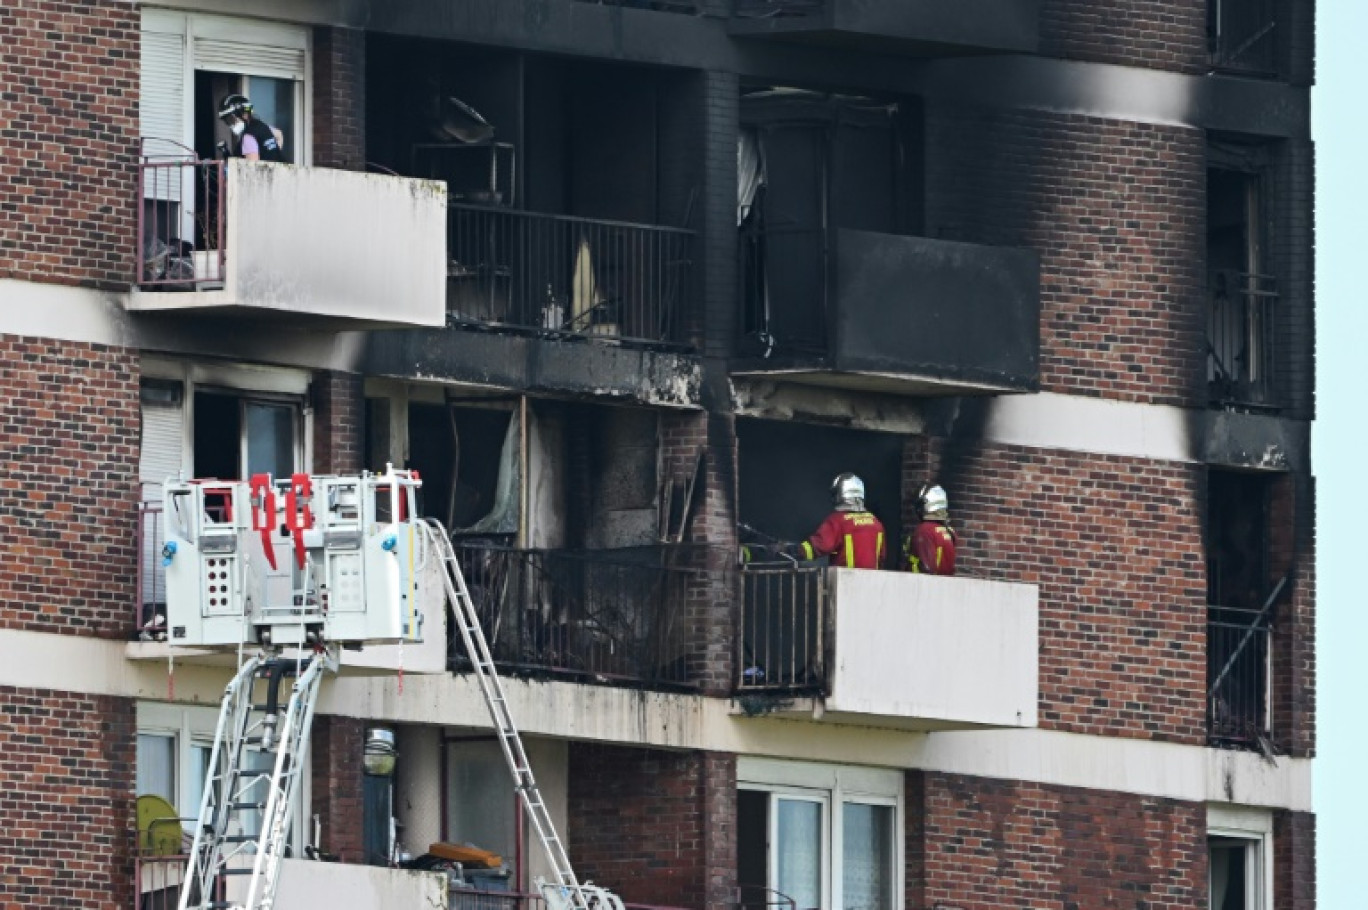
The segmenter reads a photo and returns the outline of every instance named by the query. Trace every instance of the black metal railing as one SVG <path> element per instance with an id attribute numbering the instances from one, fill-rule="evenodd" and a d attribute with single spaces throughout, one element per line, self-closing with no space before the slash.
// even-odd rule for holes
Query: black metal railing
<path id="1" fill-rule="evenodd" d="M 748 563 L 742 571 L 741 635 L 736 688 L 738 692 L 823 692 L 827 685 L 827 655 L 830 643 L 828 596 L 825 567 L 819 564 Z"/>
<path id="2" fill-rule="evenodd" d="M 1220 69 L 1272 75 L 1277 72 L 1277 49 L 1278 31 L 1274 0 L 1208 0 L 1208 49 L 1212 65 Z"/>
<path id="3" fill-rule="evenodd" d="M 138 265 L 137 285 L 144 290 L 185 291 L 223 284 L 226 259 L 225 186 L 225 161 L 198 159 L 191 150 L 180 151 L 162 140 L 144 140 L 138 175 L 139 198 L 136 261 Z"/>
<path id="4" fill-rule="evenodd" d="M 495 663 L 506 672 L 561 675 L 589 680 L 691 688 L 688 665 L 691 649 L 684 613 L 689 592 L 706 583 L 710 575 L 703 567 L 703 548 L 682 546 L 651 546 L 602 550 L 521 550 L 490 543 L 455 541 L 455 549 Z M 462 640 L 454 632 L 449 645 L 450 667 L 458 672 L 470 666 Z"/>
<path id="5" fill-rule="evenodd" d="M 1275 406 L 1276 322 L 1278 295 L 1274 277 L 1229 270 L 1211 272 L 1209 279 L 1209 305 L 1207 338 L 1209 386 L 1213 403 L 1269 407 Z"/>
<path id="6" fill-rule="evenodd" d="M 756 18 L 804 16 L 820 13 L 824 9 L 826 0 L 735 0 L 733 12 L 737 17 Z"/>
<path id="7" fill-rule="evenodd" d="M 693 232 L 686 230 L 462 204 L 449 205 L 448 313 L 450 321 L 550 331 L 582 336 L 683 345 L 684 314 L 691 296 Z"/>
<path id="8" fill-rule="evenodd" d="M 449 893 L 449 910 L 547 910 L 547 901 L 541 893 L 516 891 L 489 891 L 472 889 L 453 883 Z M 624 902 L 624 910 L 682 910 L 674 907 Z"/>
<path id="9" fill-rule="evenodd" d="M 1208 682 L 1207 717 L 1209 739 L 1215 742 L 1253 748 L 1268 734 L 1270 612 L 1266 610 L 1218 606 L 1208 606 L 1208 635 L 1207 648 Z"/>
<path id="10" fill-rule="evenodd" d="M 592 3 L 604 5 L 678 13 L 695 14 L 699 12 L 700 0 L 579 0 L 579 2 Z"/>

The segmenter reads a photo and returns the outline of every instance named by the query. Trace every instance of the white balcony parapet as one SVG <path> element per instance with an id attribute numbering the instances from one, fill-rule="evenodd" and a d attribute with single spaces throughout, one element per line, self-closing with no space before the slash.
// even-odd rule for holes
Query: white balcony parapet
<path id="1" fill-rule="evenodd" d="M 129 296 L 128 309 L 142 311 L 213 311 L 302 316 L 354 322 L 356 327 L 440 326 L 446 322 L 446 192 L 442 182 L 334 169 L 271 164 L 234 159 L 227 162 L 222 203 L 222 275 L 217 276 L 217 252 L 195 253 L 195 290 L 176 289 L 163 278 L 159 289 L 134 291 Z M 178 214 L 161 221 L 192 225 L 197 218 L 176 200 L 194 198 L 191 192 L 180 193 L 177 181 L 162 177 L 177 199 L 156 203 Z M 210 268 L 221 281 L 206 284 L 200 270 Z"/>
<path id="2" fill-rule="evenodd" d="M 360 865 L 285 859 L 282 863 L 275 905 L 300 910 L 334 910 L 341 907 L 350 910 L 390 910 L 394 908 L 422 908 L 426 910 L 445 910 L 449 906 L 448 879 L 445 873 L 426 872 Z M 236 882 L 230 878 L 230 899 L 234 896 L 231 892 Z"/>
<path id="3" fill-rule="evenodd" d="M 825 713 L 871 722 L 875 717 L 901 722 L 896 725 L 942 729 L 961 726 L 1033 727 L 1037 724 L 1038 682 L 1038 587 L 963 577 L 939 577 L 896 572 L 831 569 L 829 576 L 833 603 L 834 653 Z"/>

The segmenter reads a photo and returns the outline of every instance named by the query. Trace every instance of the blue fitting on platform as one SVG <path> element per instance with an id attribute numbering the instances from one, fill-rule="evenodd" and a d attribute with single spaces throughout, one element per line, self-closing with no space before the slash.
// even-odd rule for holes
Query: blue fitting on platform
<path id="1" fill-rule="evenodd" d="M 171 564 L 173 558 L 177 551 L 177 543 L 174 541 L 168 541 L 163 547 L 161 551 L 162 558 L 162 566 L 168 566 Z"/>
<path id="2" fill-rule="evenodd" d="M 397 546 L 397 539 L 395 535 L 391 534 L 382 541 L 382 549 L 386 551 L 393 552 Z"/>

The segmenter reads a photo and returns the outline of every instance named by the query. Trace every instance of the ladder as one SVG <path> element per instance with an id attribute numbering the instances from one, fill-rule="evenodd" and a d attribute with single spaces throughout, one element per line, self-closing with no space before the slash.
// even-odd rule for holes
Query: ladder
<path id="1" fill-rule="evenodd" d="M 495 728 L 502 751 L 521 801 L 547 856 L 555 877 L 555 882 L 538 882 L 551 910 L 623 910 L 622 900 L 606 889 L 579 882 L 571 866 L 565 845 L 558 835 L 548 809 L 542 798 L 513 718 L 474 604 L 469 594 L 450 538 L 439 521 L 426 519 L 423 530 L 443 565 L 442 575 L 448 601 Z"/>
<path id="2" fill-rule="evenodd" d="M 338 655 L 335 646 L 304 659 L 285 659 L 277 649 L 266 649 L 242 661 L 236 675 L 225 689 L 194 836 L 177 910 L 268 910 L 273 906 L 281 861 L 286 849 L 292 815 L 299 794 L 314 711 L 324 671 L 337 670 Z M 280 705 L 279 688 L 289 673 L 296 674 L 287 705 Z M 245 891 L 229 887 L 230 877 L 246 877 Z M 257 703 L 258 682 L 265 680 L 265 702 Z"/>

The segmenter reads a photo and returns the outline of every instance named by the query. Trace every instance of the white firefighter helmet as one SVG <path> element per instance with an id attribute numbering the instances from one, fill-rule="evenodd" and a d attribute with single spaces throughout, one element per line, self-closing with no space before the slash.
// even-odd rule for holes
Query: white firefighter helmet
<path id="1" fill-rule="evenodd" d="M 839 511 L 864 511 L 865 487 L 863 481 L 853 473 L 845 472 L 837 476 L 832 483 L 831 489 L 834 506 Z"/>
<path id="2" fill-rule="evenodd" d="M 938 485 L 923 487 L 920 496 L 921 509 L 923 518 L 935 520 L 944 520 L 948 518 L 948 498 L 943 488 Z"/>

